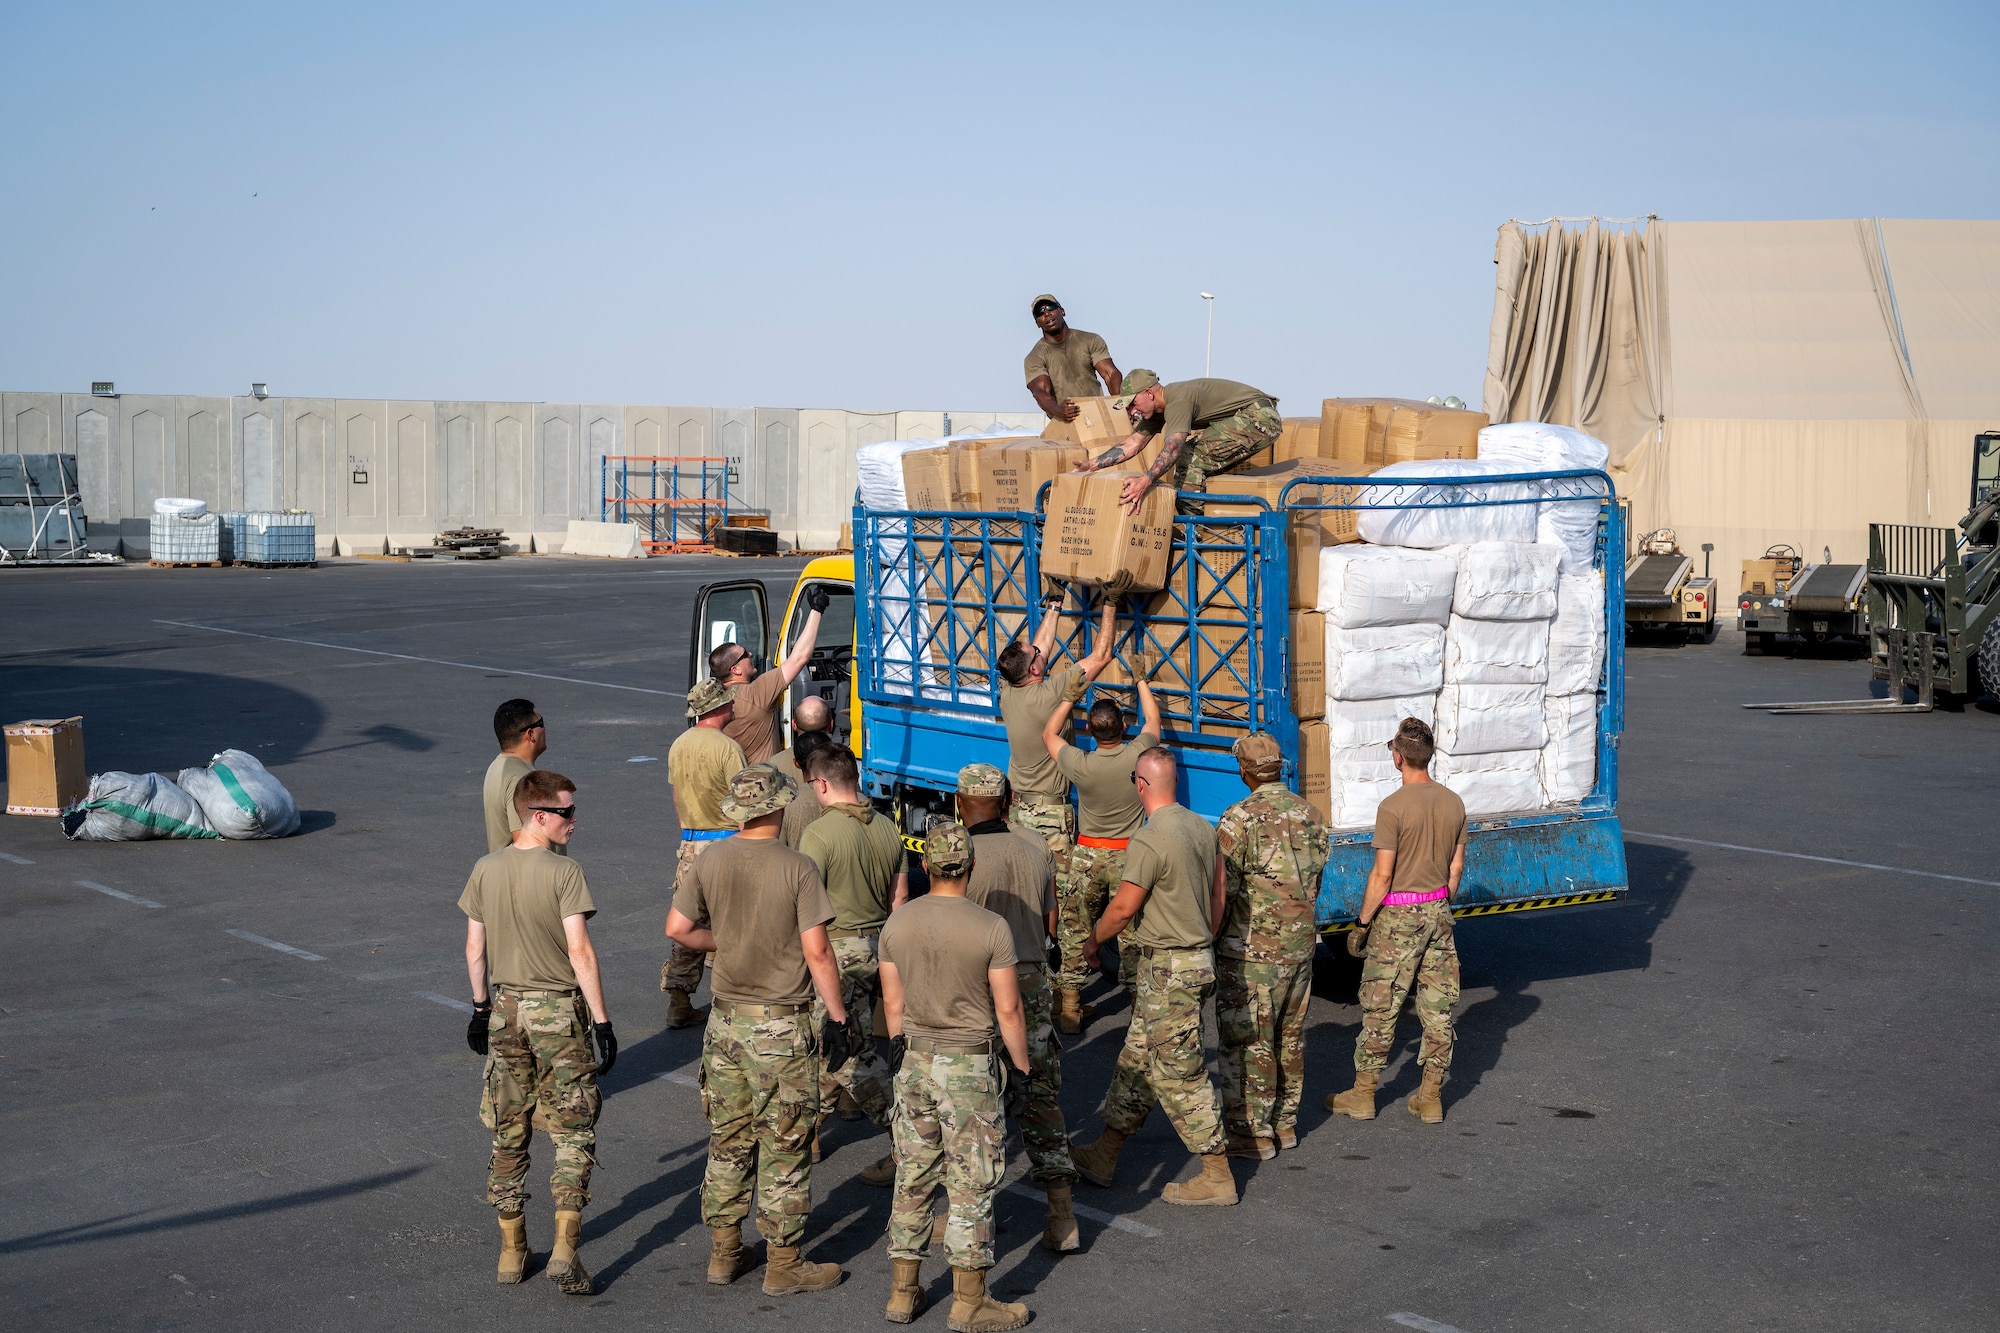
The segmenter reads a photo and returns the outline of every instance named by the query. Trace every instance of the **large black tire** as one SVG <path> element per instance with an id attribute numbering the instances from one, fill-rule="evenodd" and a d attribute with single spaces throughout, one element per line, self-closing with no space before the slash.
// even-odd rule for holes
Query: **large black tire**
<path id="1" fill-rule="evenodd" d="M 1976 678 L 1971 684 L 1970 695 L 1975 700 L 1985 693 L 1991 693 L 2000 701 L 2000 617 L 1988 624 L 1974 660 Z"/>

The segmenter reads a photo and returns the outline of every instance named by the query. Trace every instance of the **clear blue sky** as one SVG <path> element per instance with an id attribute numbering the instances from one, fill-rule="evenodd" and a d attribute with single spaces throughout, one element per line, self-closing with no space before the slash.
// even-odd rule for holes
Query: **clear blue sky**
<path id="1" fill-rule="evenodd" d="M 0 388 L 80 391 L 106 377 L 128 392 L 241 393 L 257 378 L 285 395 L 1025 410 L 1019 361 L 1032 340 L 1029 298 L 1054 290 L 1077 325 L 1105 333 L 1118 360 L 1180 378 L 1202 372 L 1202 290 L 1216 292 L 1215 373 L 1256 383 L 1301 412 L 1328 394 L 1479 395 L 1491 308 L 1493 231 L 1510 217 L 1659 214 L 1670 219 L 2000 216 L 2000 5 L 1758 4 L 1708 5 L 785 5 L 26 5 L 1 11 Z"/>

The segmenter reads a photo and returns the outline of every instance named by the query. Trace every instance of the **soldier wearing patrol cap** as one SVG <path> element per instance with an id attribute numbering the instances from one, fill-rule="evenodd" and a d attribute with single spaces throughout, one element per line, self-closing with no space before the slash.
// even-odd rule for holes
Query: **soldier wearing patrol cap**
<path id="1" fill-rule="evenodd" d="M 1260 731 L 1237 740 L 1232 750 L 1250 795 L 1226 809 L 1218 823 L 1217 837 L 1225 869 L 1224 913 L 1216 944 L 1219 1069 L 1227 1151 L 1233 1156 L 1268 1159 L 1280 1148 L 1294 1148 L 1304 1066 L 1303 1040 L 1311 989 L 1311 962 L 1316 943 L 1314 907 L 1321 876 L 1330 855 L 1330 831 L 1313 806 L 1283 784 L 1283 757 L 1274 737 Z"/>
<path id="2" fill-rule="evenodd" d="M 1159 452 L 1143 476 L 1127 480 L 1121 490 L 1121 502 L 1134 513 L 1147 490 L 1164 482 L 1182 493 L 1177 508 L 1183 514 L 1201 514 L 1202 503 L 1185 497 L 1208 490 L 1211 479 L 1239 468 L 1272 445 L 1283 429 L 1276 398 L 1244 383 L 1208 378 L 1162 384 L 1151 371 L 1136 369 L 1125 378 L 1125 395 L 1118 404 L 1136 425 L 1132 434 L 1123 442 L 1076 466 L 1083 472 L 1119 467 L 1150 445 L 1156 435 L 1164 435 Z"/>
<path id="3" fill-rule="evenodd" d="M 708 678 L 696 684 L 688 695 L 687 716 L 693 723 L 670 746 L 667 770 L 681 832 L 674 883 L 676 891 L 693 862 L 717 841 L 730 837 L 735 828 L 722 809 L 731 778 L 748 764 L 742 748 L 725 733 L 733 718 L 736 688 Z M 666 1026 L 677 1029 L 692 1026 L 705 1015 L 691 1004 L 691 995 L 700 984 L 704 966 L 703 954 L 675 943 L 662 970 L 660 987 L 667 995 Z"/>
<path id="4" fill-rule="evenodd" d="M 1121 394 L 1124 380 L 1100 335 L 1068 327 L 1062 306 L 1053 295 L 1043 293 L 1031 302 L 1031 314 L 1041 334 L 1025 359 L 1024 368 L 1030 393 L 1047 416 L 1068 422 L 1079 414 L 1073 399 L 1100 396 L 1099 379 L 1103 382 L 1102 394 Z"/>
<path id="5" fill-rule="evenodd" d="M 880 934 L 880 969 L 896 1090 L 894 1127 L 897 1167 L 888 1243 L 894 1276 L 886 1316 L 891 1322 L 910 1323 L 926 1305 L 919 1269 L 932 1239 L 932 1199 L 942 1184 L 948 1206 L 945 1243 L 953 1270 L 954 1299 L 947 1322 L 958 1333 L 993 1333 L 1023 1327 L 1029 1312 L 1022 1304 L 996 1302 L 986 1292 L 986 1274 L 994 1262 L 993 1201 L 1004 1174 L 1003 1104 L 1023 1099 L 1030 1061 L 1017 979 L 1014 934 L 1004 918 L 967 900 L 967 888 L 977 860 L 972 834 L 954 821 L 932 824 L 923 847 L 931 890 L 892 915 Z"/>
<path id="6" fill-rule="evenodd" d="M 780 842 L 783 811 L 797 793 L 792 781 L 768 765 L 754 765 L 732 776 L 721 812 L 741 829 L 685 868 L 666 922 L 666 934 L 693 952 L 714 952 L 713 1003 L 703 1041 L 700 1085 L 711 1137 L 700 1208 L 712 1235 L 707 1281 L 727 1285 L 753 1265 L 740 1240 L 755 1184 L 758 1230 L 770 1242 L 763 1291 L 770 1296 L 824 1290 L 841 1281 L 838 1264 L 801 1261 L 799 1249 L 810 1207 L 810 1140 L 818 1115 L 822 1070 L 837 1070 L 848 1056 L 847 1016 L 827 927 L 836 914 L 812 862 Z M 828 1017 L 816 1033 L 811 1018 L 816 993 Z"/>

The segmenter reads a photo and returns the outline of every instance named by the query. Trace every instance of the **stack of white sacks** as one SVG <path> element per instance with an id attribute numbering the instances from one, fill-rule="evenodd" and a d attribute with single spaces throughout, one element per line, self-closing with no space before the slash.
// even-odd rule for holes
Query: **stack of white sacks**
<path id="1" fill-rule="evenodd" d="M 1604 660 L 1603 582 L 1592 565 L 1596 504 L 1532 499 L 1530 503 L 1363 512 L 1359 527 L 1367 542 L 1322 550 L 1317 609 L 1326 615 L 1327 724 L 1331 735 L 1331 808 L 1335 827 L 1369 827 L 1380 802 L 1399 782 L 1385 747 L 1403 718 L 1412 716 L 1432 725 L 1438 748 L 1431 775 L 1459 794 L 1475 818 L 1579 802 L 1595 784 L 1598 687 Z M 1479 460 L 1392 465 L 1375 476 L 1450 479 L 1605 466 L 1602 443 L 1565 428 L 1520 422 L 1481 431 Z"/>

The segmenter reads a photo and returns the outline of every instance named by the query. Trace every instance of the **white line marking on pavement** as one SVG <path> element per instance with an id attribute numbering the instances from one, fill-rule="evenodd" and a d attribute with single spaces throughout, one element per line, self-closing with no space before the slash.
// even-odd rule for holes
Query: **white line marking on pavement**
<path id="1" fill-rule="evenodd" d="M 700 1084 L 698 1077 L 680 1070 L 661 1072 L 653 1077 L 699 1090 Z"/>
<path id="2" fill-rule="evenodd" d="M 473 664 L 399 653 L 217 627 L 188 622 L 157 620 L 153 623 L 239 636 L 335 650 L 486 672 L 498 672 L 532 678 L 640 693 L 676 699 L 686 699 L 684 693 L 567 677 L 500 666 Z"/>
<path id="3" fill-rule="evenodd" d="M 35 864 L 33 860 L 4 852 L 0 852 L 0 860 L 17 865 L 31 865 Z"/>
<path id="4" fill-rule="evenodd" d="M 1110 1213 L 1072 1201 L 1072 1208 L 1077 1215 L 1099 1222 L 1111 1228 L 1149 1239 L 1158 1239 L 1164 1236 L 1163 1231 L 1123 1216 Z M 1003 1187 L 1009 1192 L 1039 1201 L 1046 1201 L 1046 1194 L 1021 1181 L 1011 1181 Z"/>
<path id="5" fill-rule="evenodd" d="M 649 762 L 658 762 L 658 757 L 639 755 L 631 757 L 627 760 L 628 764 L 635 764 Z"/>
<path id="6" fill-rule="evenodd" d="M 77 880 L 76 884 L 103 894 L 150 909 L 164 909 L 164 904 L 128 893 L 91 881 Z"/>
<path id="7" fill-rule="evenodd" d="M 471 1003 L 427 991 L 415 991 L 413 995 L 431 1002 L 469 1014 L 474 1013 L 474 1007 Z"/>
<path id="8" fill-rule="evenodd" d="M 1405 1312 L 1387 1314 L 1384 1319 L 1418 1330 L 1422 1333 L 1464 1333 L 1464 1331 L 1452 1326 L 1417 1314 Z"/>
<path id="9" fill-rule="evenodd" d="M 305 961 L 325 961 L 325 957 L 252 933 L 237 929 L 230 929 L 225 932 L 234 937 L 266 947 L 298 958 Z"/>
<path id="10" fill-rule="evenodd" d="M 1626 834 L 1634 838 L 1663 840 L 1716 848 L 1902 874 L 1945 881 L 2000 888 L 2000 882 L 1851 860 L 1738 845 L 1721 842 L 1627 829 Z"/>

